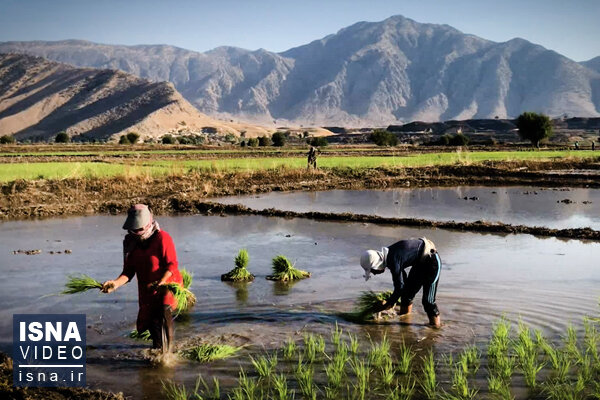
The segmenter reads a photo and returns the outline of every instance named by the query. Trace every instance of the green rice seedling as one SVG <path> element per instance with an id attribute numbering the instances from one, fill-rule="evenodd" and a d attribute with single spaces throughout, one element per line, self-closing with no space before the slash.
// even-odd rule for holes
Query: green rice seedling
<path id="1" fill-rule="evenodd" d="M 479 370 L 481 353 L 479 351 L 476 346 L 469 346 L 461 352 L 460 356 L 458 361 L 463 369 L 464 372 L 467 373 L 471 372 L 474 374 Z"/>
<path id="2" fill-rule="evenodd" d="M 598 350 L 598 344 L 600 340 L 600 336 L 595 324 L 587 318 L 584 321 L 584 326 L 585 330 L 584 341 L 585 346 L 586 354 L 590 355 L 595 363 L 598 364 L 600 361 Z"/>
<path id="3" fill-rule="evenodd" d="M 263 398 L 258 391 L 258 385 L 255 379 L 249 378 L 246 374 L 242 367 L 240 370 L 238 382 L 238 387 L 233 391 L 238 390 L 237 398 L 249 400 L 258 400 Z"/>
<path id="4" fill-rule="evenodd" d="M 412 361 L 415 356 L 415 354 L 411 347 L 407 347 L 403 340 L 400 349 L 400 353 L 397 365 L 397 370 L 399 374 L 405 375 L 409 373 L 411 369 Z"/>
<path id="5" fill-rule="evenodd" d="M 317 391 L 314 382 L 314 370 L 312 365 L 306 365 L 302 363 L 302 359 L 299 359 L 299 361 L 295 371 L 296 378 L 301 392 L 305 399 L 315 400 L 317 395 Z"/>
<path id="6" fill-rule="evenodd" d="M 287 360 L 291 360 L 294 356 L 297 348 L 297 346 L 295 342 L 292 338 L 288 338 L 285 343 L 283 349 L 284 358 Z"/>
<path id="7" fill-rule="evenodd" d="M 307 278 L 308 278 L 312 275 L 309 272 L 300 270 L 295 268 L 293 264 L 283 255 L 279 255 L 272 259 L 272 268 L 273 274 L 268 276 L 267 275 L 267 279 L 277 281 L 287 282 Z"/>
<path id="8" fill-rule="evenodd" d="M 499 400 L 514 400 L 514 396 L 511 394 L 509 382 L 501 376 L 493 376 L 493 375 L 488 378 L 488 388 L 489 392 L 493 395 L 492 398 L 496 398 Z"/>
<path id="9" fill-rule="evenodd" d="M 553 400 L 582 400 L 587 397 L 584 396 L 585 387 L 585 383 L 580 375 L 575 383 L 569 382 L 565 383 L 555 382 L 551 382 L 545 385 L 542 391 L 546 395 L 548 399 Z"/>
<path id="10" fill-rule="evenodd" d="M 524 375 L 526 385 L 530 388 L 536 388 L 536 378 L 537 374 L 544 366 L 544 364 L 538 363 L 535 358 L 526 356 L 528 357 L 520 357 L 520 366 L 522 371 Z"/>
<path id="11" fill-rule="evenodd" d="M 190 289 L 193 279 L 193 274 L 191 273 L 186 269 L 181 268 L 180 272 L 182 277 L 183 287 L 186 289 Z"/>
<path id="12" fill-rule="evenodd" d="M 377 368 L 381 367 L 389 358 L 391 361 L 390 352 L 390 344 L 385 335 L 380 343 L 375 343 L 371 342 L 371 349 L 368 355 L 369 361 L 370 364 Z"/>
<path id="13" fill-rule="evenodd" d="M 368 389 L 369 388 L 370 368 L 369 364 L 361 360 L 353 360 L 351 363 L 351 367 L 353 371 L 356 376 L 356 381 L 354 384 L 354 398 L 364 400 Z"/>
<path id="14" fill-rule="evenodd" d="M 504 355 L 496 359 L 494 364 L 496 373 L 498 373 L 504 380 L 509 381 L 513 373 L 514 369 L 515 363 L 513 358 L 506 355 Z"/>
<path id="15" fill-rule="evenodd" d="M 573 361 L 578 362 L 581 358 L 581 354 L 578 347 L 577 342 L 577 334 L 575 329 L 571 324 L 567 328 L 567 332 L 565 337 L 563 338 L 565 347 L 565 351 L 569 354 Z"/>
<path id="16" fill-rule="evenodd" d="M 335 363 L 337 362 L 333 360 L 325 366 L 325 372 L 327 377 L 328 387 L 335 390 L 340 389 L 344 375 L 344 367 L 340 368 L 339 363 Z"/>
<path id="17" fill-rule="evenodd" d="M 386 396 L 386 400 L 408 400 L 412 399 L 415 392 L 415 388 L 416 382 L 414 379 L 410 378 L 403 382 L 399 382 L 397 386 L 388 392 Z"/>
<path id="18" fill-rule="evenodd" d="M 261 379 L 266 379 L 270 377 L 273 372 L 274 372 L 278 362 L 276 353 L 270 357 L 266 356 L 261 356 L 255 360 L 251 355 L 250 359 L 255 369 Z"/>
<path id="19" fill-rule="evenodd" d="M 395 375 L 394 367 L 391 358 L 387 358 L 383 363 L 383 364 L 379 366 L 380 371 L 381 381 L 384 387 L 391 387 L 394 381 Z"/>
<path id="20" fill-rule="evenodd" d="M 338 327 L 337 321 L 335 324 L 335 328 L 332 332 L 332 342 L 336 349 L 337 350 L 341 343 L 341 338 L 343 333 L 342 329 Z"/>
<path id="21" fill-rule="evenodd" d="M 162 381 L 162 392 L 167 400 L 188 400 L 188 396 L 192 394 L 188 393 L 185 385 L 179 385 L 171 381 Z"/>
<path id="22" fill-rule="evenodd" d="M 348 333 L 349 338 L 350 342 L 350 350 L 353 356 L 355 357 L 358 355 L 359 347 L 359 342 L 356 335 L 352 335 L 351 333 Z"/>
<path id="23" fill-rule="evenodd" d="M 221 398 L 220 389 L 220 384 L 219 380 L 215 377 L 213 379 L 213 386 L 212 391 L 208 384 L 200 374 L 196 381 L 194 391 L 194 395 L 196 400 L 218 400 Z M 201 386 L 203 387 L 201 390 Z"/>
<path id="24" fill-rule="evenodd" d="M 316 348 L 317 352 L 326 356 L 327 355 L 325 351 L 326 347 L 326 344 L 323 336 L 322 335 L 318 335 L 316 341 Z"/>
<path id="25" fill-rule="evenodd" d="M 283 374 L 277 374 L 273 376 L 272 383 L 273 390 L 275 394 L 273 398 L 276 400 L 288 400 L 294 398 L 294 391 L 288 389 L 287 380 L 286 376 Z"/>
<path id="26" fill-rule="evenodd" d="M 553 361 L 553 368 L 556 373 L 557 380 L 561 382 L 565 382 L 568 376 L 570 369 L 571 365 L 571 361 L 569 357 L 565 354 L 561 352 L 556 352 L 556 358 L 555 365 Z"/>
<path id="27" fill-rule="evenodd" d="M 580 375 L 586 383 L 590 382 L 593 378 L 593 362 L 589 355 L 585 354 L 587 355 L 583 356 L 580 362 L 579 367 L 579 373 Z"/>
<path id="28" fill-rule="evenodd" d="M 423 358 L 422 377 L 420 383 L 420 385 L 426 398 L 430 400 L 436 397 L 438 385 L 436 375 L 435 366 L 435 362 L 432 351 L 430 351 L 427 356 Z"/>
<path id="29" fill-rule="evenodd" d="M 312 363 L 316 360 L 317 346 L 317 340 L 313 334 L 304 334 L 304 356 L 308 363 Z"/>
<path id="30" fill-rule="evenodd" d="M 183 356 L 189 359 L 203 363 L 230 357 L 236 353 L 242 348 L 223 344 L 203 344 L 181 352 Z"/>
<path id="31" fill-rule="evenodd" d="M 247 270 L 247 266 L 249 261 L 249 257 L 248 253 L 246 249 L 241 249 L 238 253 L 234 260 L 234 268 L 227 273 L 221 275 L 221 280 L 224 281 L 241 282 L 245 282 L 254 280 L 255 276 Z"/>
<path id="32" fill-rule="evenodd" d="M 459 363 L 453 368 L 452 385 L 452 390 L 454 391 L 456 399 L 463 399 L 468 400 L 475 398 L 476 394 L 478 393 L 478 389 L 470 389 L 469 386 L 467 376 L 467 372 L 465 372 L 464 367 Z"/>
<path id="33" fill-rule="evenodd" d="M 529 327 L 525 325 L 522 321 L 519 322 L 518 333 L 517 346 L 519 346 L 528 354 L 533 354 L 536 352 L 536 348 L 535 344 L 532 339 Z"/>
<path id="34" fill-rule="evenodd" d="M 152 340 L 151 335 L 149 330 L 146 330 L 142 332 L 141 333 L 136 330 L 132 330 L 129 335 L 130 338 L 138 340 L 148 341 Z"/>
<path id="35" fill-rule="evenodd" d="M 91 289 L 102 289 L 102 283 L 84 274 L 78 275 L 69 275 L 67 283 L 65 285 L 65 290 L 62 291 L 61 294 L 74 294 L 84 292 Z"/>

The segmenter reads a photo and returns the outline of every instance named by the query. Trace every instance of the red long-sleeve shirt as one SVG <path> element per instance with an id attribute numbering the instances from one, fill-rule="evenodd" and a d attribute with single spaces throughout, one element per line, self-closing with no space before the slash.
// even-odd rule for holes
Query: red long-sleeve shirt
<path id="1" fill-rule="evenodd" d="M 161 230 L 157 232 L 145 242 L 136 245 L 127 255 L 124 261 L 124 266 L 122 274 L 128 277 L 130 281 L 137 274 L 140 313 L 140 317 L 145 318 L 146 314 L 151 312 L 153 306 L 170 305 L 173 310 L 177 307 L 177 302 L 170 290 L 163 296 L 155 289 L 149 289 L 148 284 L 161 280 L 167 270 L 173 274 L 167 281 L 167 283 L 174 282 L 182 284 L 182 277 L 178 268 L 178 263 L 174 243 L 170 235 L 166 232 Z"/>

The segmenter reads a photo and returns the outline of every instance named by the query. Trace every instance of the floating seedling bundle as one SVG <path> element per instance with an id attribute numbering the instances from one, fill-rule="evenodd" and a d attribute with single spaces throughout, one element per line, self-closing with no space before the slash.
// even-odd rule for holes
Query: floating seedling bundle
<path id="1" fill-rule="evenodd" d="M 241 249 L 238 254 L 235 258 L 234 262 L 235 266 L 232 270 L 225 274 L 221 275 L 221 281 L 240 282 L 254 281 L 255 276 L 247 270 L 247 266 L 249 261 L 249 257 L 248 253 L 246 249 Z"/>
<path id="2" fill-rule="evenodd" d="M 309 272 L 300 270 L 295 268 L 291 262 L 283 255 L 279 255 L 272 259 L 272 268 L 273 274 L 268 276 L 267 275 L 267 279 L 277 281 L 287 282 L 301 279 L 308 278 L 312 275 Z"/>
<path id="3" fill-rule="evenodd" d="M 189 359 L 200 362 L 209 362 L 220 359 L 231 357 L 242 348 L 224 344 L 202 344 L 200 345 L 181 352 L 183 356 Z"/>
<path id="4" fill-rule="evenodd" d="M 65 285 L 65 290 L 62 291 L 61 294 L 74 294 L 84 292 L 91 289 L 102 289 L 102 283 L 84 274 L 78 275 L 69 275 L 67 283 Z"/>

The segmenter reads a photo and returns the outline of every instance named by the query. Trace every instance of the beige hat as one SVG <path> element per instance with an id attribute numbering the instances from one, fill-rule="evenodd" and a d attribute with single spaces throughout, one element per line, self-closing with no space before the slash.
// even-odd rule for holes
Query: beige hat
<path id="1" fill-rule="evenodd" d="M 147 205 L 141 204 L 136 204 L 129 209 L 127 218 L 123 226 L 123 229 L 128 230 L 135 230 L 140 229 L 145 227 L 152 222 L 152 215 Z"/>

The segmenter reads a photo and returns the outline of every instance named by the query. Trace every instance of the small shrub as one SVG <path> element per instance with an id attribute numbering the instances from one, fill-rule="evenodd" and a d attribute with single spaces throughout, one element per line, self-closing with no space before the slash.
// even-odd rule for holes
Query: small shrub
<path id="1" fill-rule="evenodd" d="M 59 132 L 55 137 L 55 143 L 67 143 L 71 140 L 69 136 L 66 132 L 62 131 L 63 132 Z"/>
<path id="2" fill-rule="evenodd" d="M 456 146 L 465 146 L 469 144 L 470 140 L 467 136 L 461 133 L 457 133 L 450 141 L 450 144 Z"/>
<path id="3" fill-rule="evenodd" d="M 171 135 L 164 135 L 161 140 L 162 144 L 175 144 L 175 138 Z"/>
<path id="4" fill-rule="evenodd" d="M 284 146 L 286 141 L 286 137 L 284 133 L 278 131 L 273 134 L 271 139 L 272 139 L 273 146 L 280 147 Z"/>
<path id="5" fill-rule="evenodd" d="M 124 145 L 131 144 L 131 143 L 127 137 L 126 135 L 122 135 L 119 140 L 119 144 Z"/>
<path id="6" fill-rule="evenodd" d="M 370 140 L 379 146 L 395 146 L 399 143 L 396 135 L 392 133 L 385 130 L 376 130 L 370 135 Z"/>
<path id="7" fill-rule="evenodd" d="M 246 141 L 242 140 L 240 143 L 240 145 L 242 148 L 246 147 Z"/>
<path id="8" fill-rule="evenodd" d="M 310 145 L 316 147 L 323 147 L 328 146 L 329 142 L 328 141 L 325 137 L 313 137 L 309 142 Z"/>
<path id="9" fill-rule="evenodd" d="M 9 135 L 4 135 L 0 137 L 0 144 L 12 144 L 16 142 L 15 138 L 13 136 Z"/>
<path id="10" fill-rule="evenodd" d="M 128 132 L 126 135 L 127 138 L 130 144 L 135 144 L 138 140 L 140 137 L 140 135 L 138 133 L 134 132 Z"/>
<path id="11" fill-rule="evenodd" d="M 249 138 L 247 143 L 248 147 L 258 147 L 259 143 L 259 140 L 256 138 Z"/>
<path id="12" fill-rule="evenodd" d="M 270 146 L 271 144 L 271 139 L 267 136 L 262 136 L 258 138 L 258 146 L 263 147 Z"/>

